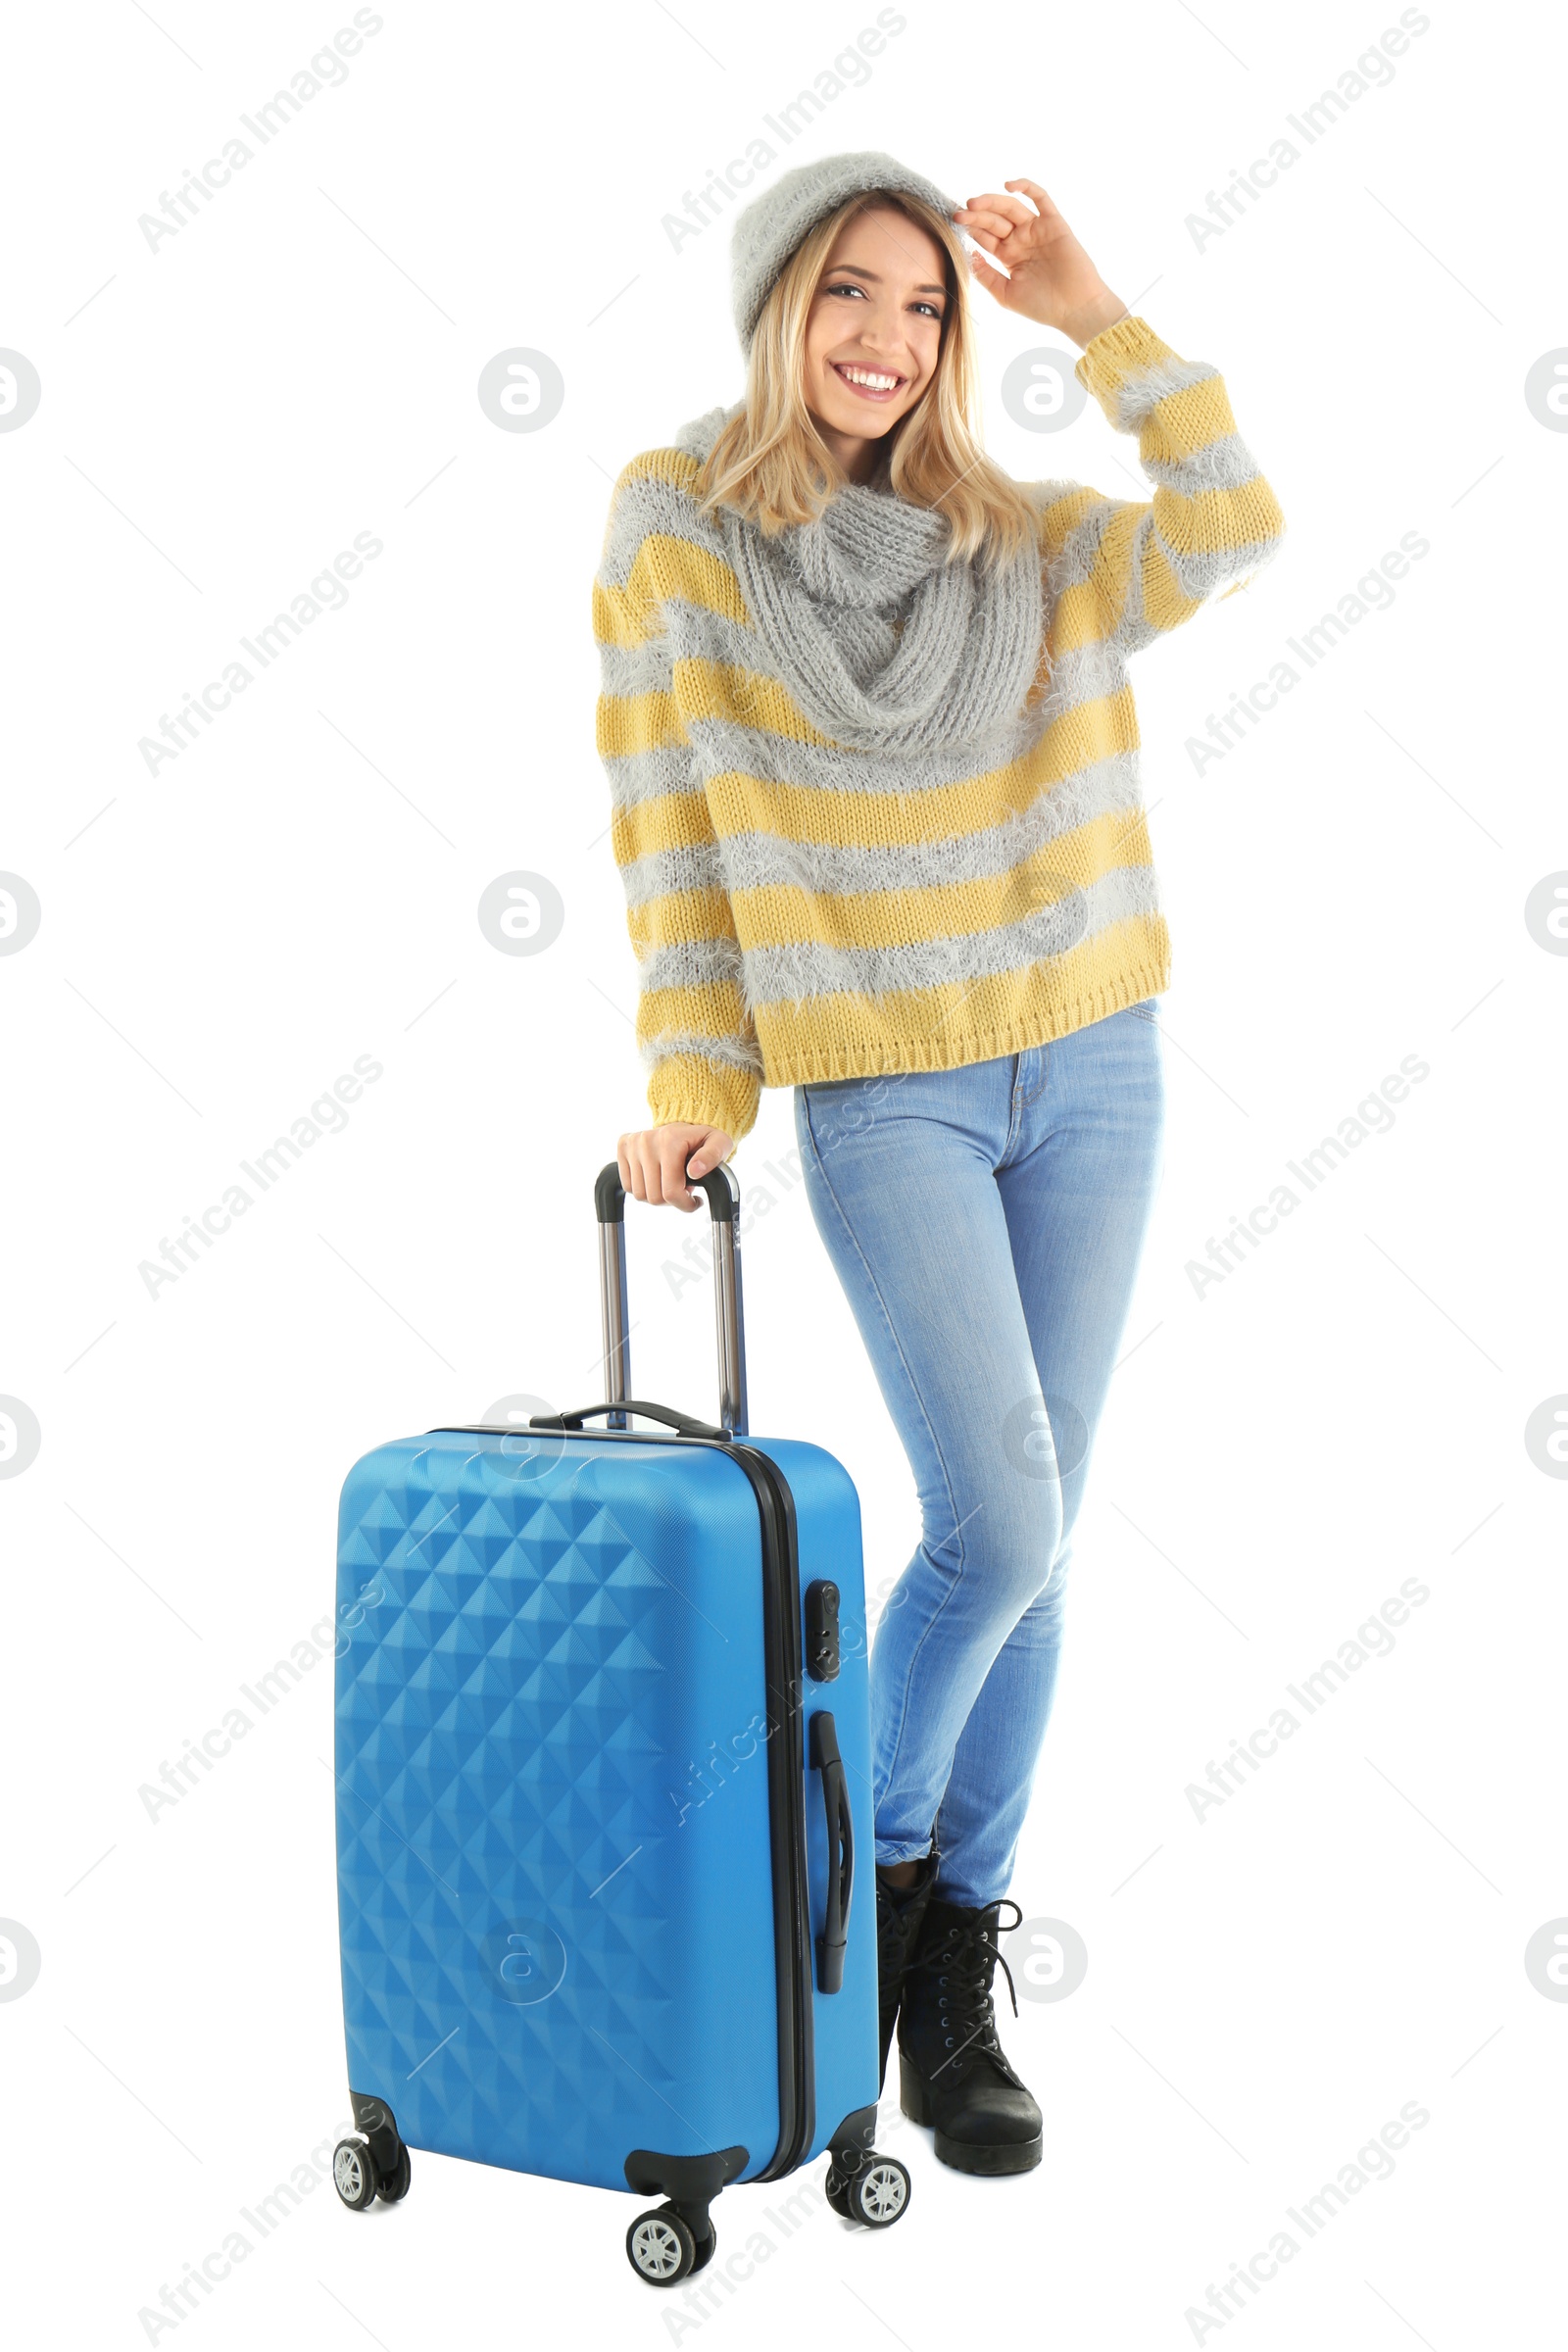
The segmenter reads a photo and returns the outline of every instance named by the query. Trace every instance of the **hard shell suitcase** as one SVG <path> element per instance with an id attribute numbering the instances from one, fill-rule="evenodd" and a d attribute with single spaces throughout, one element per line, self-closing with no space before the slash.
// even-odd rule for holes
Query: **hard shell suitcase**
<path id="1" fill-rule="evenodd" d="M 627 2230 L 628 2258 L 648 2281 L 670 2285 L 712 2256 L 710 2202 L 729 2182 L 775 2180 L 829 2150 L 828 2197 L 844 2216 L 883 2228 L 907 2207 L 908 2175 L 871 2147 L 879 2083 L 868 1701 L 858 1498 L 843 1466 L 816 1446 L 748 1436 L 736 1183 L 726 1167 L 702 1180 L 710 1211 L 722 1406 L 718 1426 L 629 1398 L 623 1192 L 613 1163 L 596 1184 L 607 1402 L 514 1426 L 439 1429 L 376 1448 L 349 1472 L 340 1507 L 335 1766 L 342 1977 L 351 2101 L 360 2134 L 335 2152 L 338 2192 L 352 2208 L 407 2193 L 412 2148 L 664 2199 Z"/>

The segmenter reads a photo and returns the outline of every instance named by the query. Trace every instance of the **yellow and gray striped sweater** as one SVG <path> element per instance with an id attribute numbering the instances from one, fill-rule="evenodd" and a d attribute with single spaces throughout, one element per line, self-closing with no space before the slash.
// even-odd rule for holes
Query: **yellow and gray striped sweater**
<path id="1" fill-rule="evenodd" d="M 957 1066 L 1041 1045 L 1165 989 L 1170 956 L 1141 803 L 1128 656 L 1248 579 L 1275 551 L 1284 528 L 1278 505 L 1237 433 L 1222 379 L 1210 366 L 1181 361 L 1140 318 L 1127 317 L 1089 343 L 1076 369 L 1116 429 L 1137 435 L 1152 501 L 1120 500 L 1063 480 L 1027 485 L 1039 518 L 1046 625 L 1039 681 L 1003 763 L 975 772 L 958 751 L 892 759 L 844 749 L 808 721 L 768 660 L 715 523 L 696 503 L 697 457 L 671 446 L 635 457 L 617 477 L 592 602 L 602 668 L 596 734 L 612 792 L 612 833 L 641 977 L 637 1026 L 653 1120 L 714 1124 L 738 1139 L 755 1123 L 759 1087 Z"/>

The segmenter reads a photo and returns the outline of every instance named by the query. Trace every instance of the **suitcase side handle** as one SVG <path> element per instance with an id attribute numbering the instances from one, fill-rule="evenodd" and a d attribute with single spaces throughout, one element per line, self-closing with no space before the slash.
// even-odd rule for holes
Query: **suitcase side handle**
<path id="1" fill-rule="evenodd" d="M 837 1741 L 833 1714 L 819 1710 L 810 1717 L 810 1761 L 821 1777 L 828 1845 L 826 1913 L 822 1932 L 816 1938 L 818 1989 L 826 1995 L 842 1990 L 854 1877 L 853 1824 L 847 1778 Z"/>
<path id="2" fill-rule="evenodd" d="M 740 1188 L 726 1165 L 690 1181 L 707 1195 L 713 1250 L 715 1324 L 719 1374 L 720 1435 L 743 1436 L 749 1431 L 738 1217 Z M 610 1427 L 624 1428 L 629 1409 L 629 1329 L 624 1234 L 625 1194 L 616 1161 L 602 1167 L 595 1184 L 595 1204 L 598 1221 L 603 1353 Z"/>

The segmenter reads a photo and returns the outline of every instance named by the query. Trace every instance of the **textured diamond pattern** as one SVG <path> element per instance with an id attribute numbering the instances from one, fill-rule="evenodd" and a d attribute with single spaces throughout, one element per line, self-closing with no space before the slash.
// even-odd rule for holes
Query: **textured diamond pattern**
<path id="1" fill-rule="evenodd" d="M 739 1766 L 711 1805 L 678 1817 L 695 1760 L 761 1706 L 760 1578 L 755 1505 L 736 1466 L 705 1450 L 574 1444 L 529 1478 L 489 1440 L 448 1433 L 384 1448 L 358 1465 L 343 1491 L 338 1592 L 347 1640 L 337 1684 L 338 1838 L 344 1990 L 352 2086 L 386 2098 L 411 2145 L 623 2188 L 622 2159 L 638 2144 L 684 2152 L 742 2141 L 764 2164 L 777 2134 L 777 2080 L 764 1762 Z"/>

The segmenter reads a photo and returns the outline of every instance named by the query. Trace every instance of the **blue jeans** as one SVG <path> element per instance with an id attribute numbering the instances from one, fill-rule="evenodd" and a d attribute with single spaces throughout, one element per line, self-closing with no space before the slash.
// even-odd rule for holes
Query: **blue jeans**
<path id="1" fill-rule="evenodd" d="M 898 1863 L 939 1849 L 937 1884 L 948 1901 L 980 1906 L 1006 1892 L 1055 1683 L 1071 1530 L 1132 1292 L 1162 1154 L 1163 1071 L 1154 999 L 1033 1050 L 954 1069 L 797 1087 L 794 1115 L 812 1215 L 849 1300 L 916 1481 L 923 1535 L 878 1625 L 870 1662 L 877 1862 Z"/>

